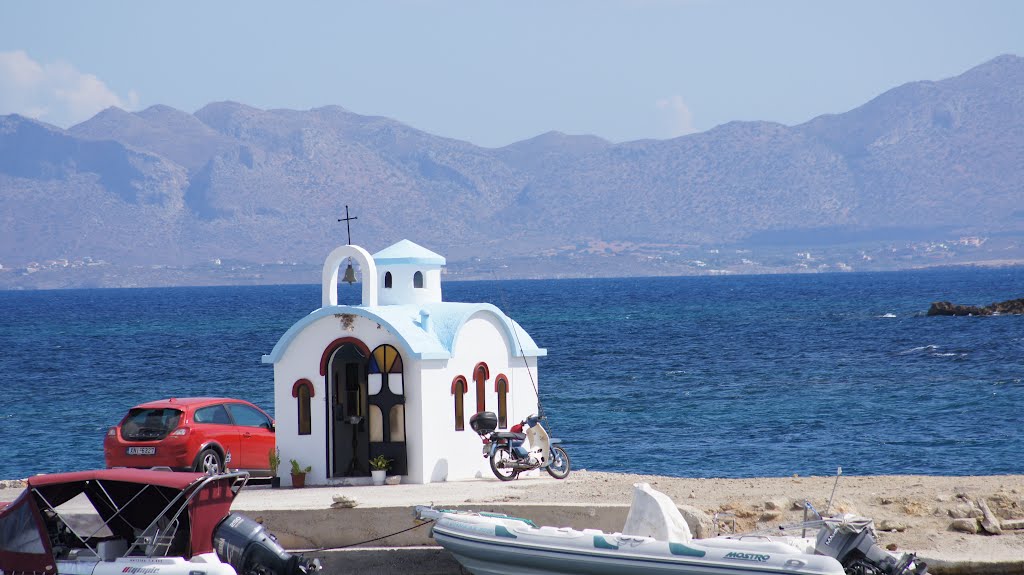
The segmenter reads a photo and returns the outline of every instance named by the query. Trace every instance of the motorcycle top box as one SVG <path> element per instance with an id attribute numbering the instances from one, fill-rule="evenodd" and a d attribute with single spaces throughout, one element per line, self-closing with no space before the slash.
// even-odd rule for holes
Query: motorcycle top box
<path id="1" fill-rule="evenodd" d="M 497 428 L 498 421 L 495 413 L 488 411 L 483 411 L 472 415 L 469 421 L 470 426 L 473 430 L 480 435 L 484 435 L 493 431 Z"/>

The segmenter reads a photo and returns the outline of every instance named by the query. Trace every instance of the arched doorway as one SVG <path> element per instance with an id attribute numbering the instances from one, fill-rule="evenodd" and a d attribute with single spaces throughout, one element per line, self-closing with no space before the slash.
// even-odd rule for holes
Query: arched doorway
<path id="1" fill-rule="evenodd" d="M 329 375 L 327 408 L 328 432 L 328 446 L 332 477 L 369 476 L 369 447 L 370 429 L 368 420 L 367 383 L 367 361 L 370 354 L 364 343 L 350 338 L 345 338 L 332 343 L 324 353 L 330 357 L 327 371 Z"/>

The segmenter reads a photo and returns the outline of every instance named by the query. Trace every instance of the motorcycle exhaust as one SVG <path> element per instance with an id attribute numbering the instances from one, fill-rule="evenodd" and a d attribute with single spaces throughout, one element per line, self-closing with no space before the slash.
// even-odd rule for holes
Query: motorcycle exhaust
<path id="1" fill-rule="evenodd" d="M 538 464 L 534 463 L 522 463 L 516 462 L 506 466 L 509 468 L 522 471 L 523 470 L 530 470 L 535 468 L 539 466 Z"/>

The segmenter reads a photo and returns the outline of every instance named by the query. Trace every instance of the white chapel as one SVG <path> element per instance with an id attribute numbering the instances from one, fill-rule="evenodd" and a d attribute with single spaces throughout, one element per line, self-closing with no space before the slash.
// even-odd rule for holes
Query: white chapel
<path id="1" fill-rule="evenodd" d="M 302 467 L 313 467 L 306 480 L 308 484 L 358 483 L 369 476 L 369 459 L 381 454 L 393 461 L 389 475 L 401 475 L 403 483 L 422 483 L 490 476 L 488 460 L 481 455 L 481 440 L 469 427 L 469 417 L 484 409 L 496 413 L 502 430 L 538 411 L 537 358 L 547 355 L 516 322 L 492 304 L 443 302 L 440 275 L 446 259 L 410 241 L 403 240 L 372 255 L 358 245 L 342 245 L 328 255 L 323 269 L 321 307 L 296 322 L 262 360 L 274 366 L 276 440 L 282 462 L 282 483 L 289 484 L 288 462 L 294 458 Z M 338 305 L 338 273 L 346 262 L 361 269 L 361 305 Z"/>

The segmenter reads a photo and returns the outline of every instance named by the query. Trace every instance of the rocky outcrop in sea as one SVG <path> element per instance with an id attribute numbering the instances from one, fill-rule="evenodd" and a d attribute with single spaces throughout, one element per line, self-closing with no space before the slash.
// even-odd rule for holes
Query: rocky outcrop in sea
<path id="1" fill-rule="evenodd" d="M 980 307 L 976 306 L 951 304 L 951 302 L 933 302 L 926 315 L 931 316 L 983 316 L 1013 314 L 1021 315 L 1024 314 L 1024 298 L 995 303 L 988 306 Z"/>

